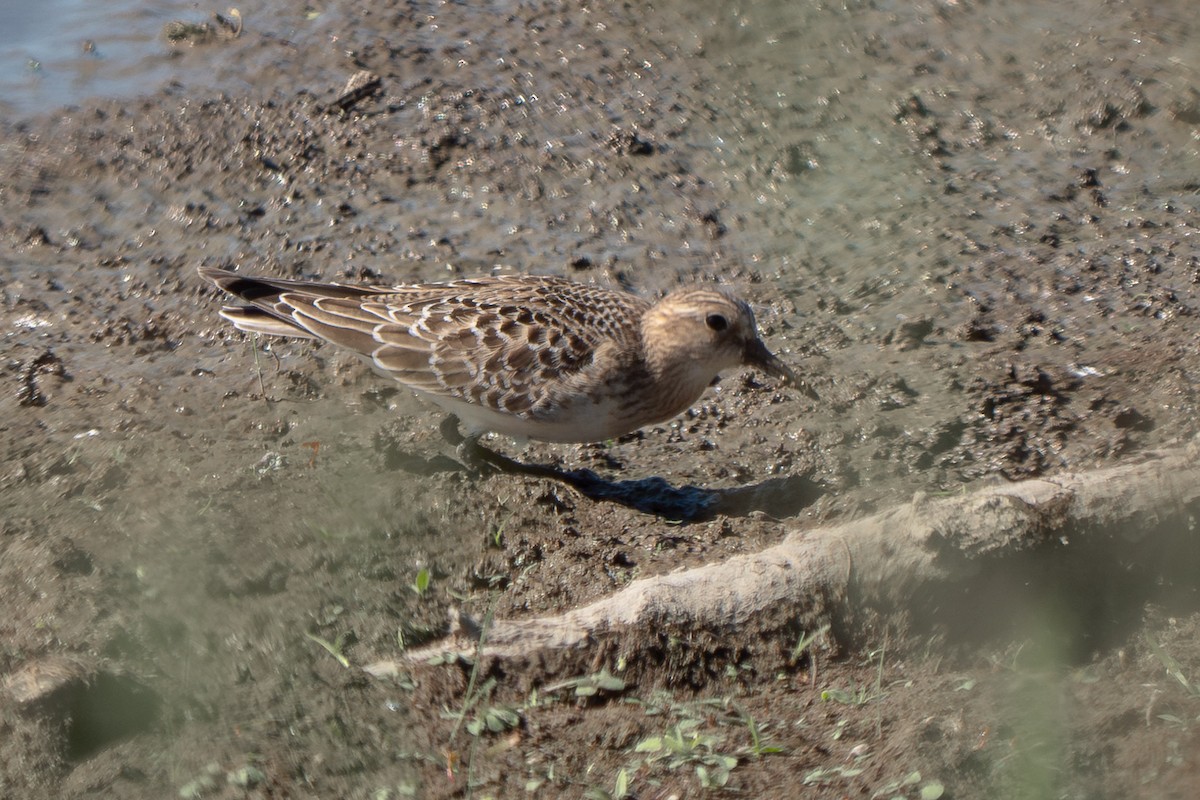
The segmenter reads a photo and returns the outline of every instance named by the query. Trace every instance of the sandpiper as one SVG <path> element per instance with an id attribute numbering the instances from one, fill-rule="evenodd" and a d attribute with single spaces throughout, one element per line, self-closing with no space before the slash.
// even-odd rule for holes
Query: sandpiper
<path id="1" fill-rule="evenodd" d="M 748 364 L 796 386 L 798 378 L 762 343 L 749 305 L 721 288 L 702 286 L 678 290 L 653 303 L 631 294 L 549 276 L 511 275 L 389 287 L 347 285 L 245 276 L 222 269 L 200 268 L 200 275 L 246 304 L 221 308 L 220 315 L 245 332 L 325 340 L 361 355 L 379 372 L 445 409 L 464 424 L 467 434 L 458 451 L 469 460 L 480 434 L 491 431 L 515 438 L 559 442 L 600 442 L 676 416 L 694 403 L 725 369 Z"/>

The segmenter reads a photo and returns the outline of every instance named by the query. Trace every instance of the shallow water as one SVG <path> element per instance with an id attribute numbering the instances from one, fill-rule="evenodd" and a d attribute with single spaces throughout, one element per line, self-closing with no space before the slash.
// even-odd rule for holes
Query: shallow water
<path id="1" fill-rule="evenodd" d="M 48 0 L 36 3 L 20 0 L 2 0 L 0 10 L 0 108 L 10 119 L 79 105 L 92 98 L 133 98 L 151 94 L 171 84 L 197 92 L 250 90 L 255 80 L 254 59 L 231 65 L 193 53 L 197 50 L 219 54 L 219 50 L 168 41 L 163 28 L 175 20 L 197 25 L 211 22 L 213 13 L 229 14 L 228 6 L 199 4 L 192 0 Z M 245 37 L 278 43 L 298 42 L 336 15 L 284 0 L 242 7 Z M 269 46 L 257 62 L 269 57 Z"/>
<path id="2" fill-rule="evenodd" d="M 89 0 L 47 0 L 38 3 L 10 0 L 0 5 L 0 92 L 0 105 L 10 114 L 24 115 L 80 103 L 90 97 L 132 96 L 152 91 L 173 76 L 170 56 L 172 47 L 161 34 L 164 24 L 175 18 L 192 17 L 201 20 L 190 0 L 116 0 L 100 3 Z"/>

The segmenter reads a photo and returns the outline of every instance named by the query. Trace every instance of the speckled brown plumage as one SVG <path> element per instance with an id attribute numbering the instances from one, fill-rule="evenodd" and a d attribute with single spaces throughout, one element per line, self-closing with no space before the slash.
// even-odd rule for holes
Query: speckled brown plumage
<path id="1" fill-rule="evenodd" d="M 700 287 L 678 291 L 653 304 L 635 296 L 550 276 L 504 276 L 392 287 L 366 287 L 250 277 L 206 267 L 199 274 L 247 304 L 223 308 L 220 314 L 244 331 L 325 340 L 360 354 L 381 372 L 460 417 L 473 437 L 490 430 L 521 438 L 568 442 L 604 440 L 674 416 L 696 401 L 721 370 L 743 363 L 791 381 L 795 377 L 760 341 L 749 305 L 718 288 Z"/>

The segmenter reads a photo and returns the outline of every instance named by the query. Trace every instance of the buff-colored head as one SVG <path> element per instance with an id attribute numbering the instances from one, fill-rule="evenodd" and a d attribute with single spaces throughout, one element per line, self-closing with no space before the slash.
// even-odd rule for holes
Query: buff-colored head
<path id="1" fill-rule="evenodd" d="M 706 387 L 725 369 L 743 365 L 755 367 L 772 376 L 794 385 L 797 381 L 795 374 L 767 349 L 759 337 L 754 316 L 748 304 L 720 289 L 703 287 L 681 290 L 668 295 L 646 313 L 642 328 L 647 357 L 652 369 L 660 373 L 671 373 L 686 386 Z"/>

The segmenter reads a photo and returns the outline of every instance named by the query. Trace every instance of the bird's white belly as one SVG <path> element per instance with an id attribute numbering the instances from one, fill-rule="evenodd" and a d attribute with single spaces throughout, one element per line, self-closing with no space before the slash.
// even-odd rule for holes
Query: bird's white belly
<path id="1" fill-rule="evenodd" d="M 631 425 L 627 409 L 622 413 L 615 398 L 605 398 L 593 403 L 580 403 L 561 419 L 550 421 L 525 418 L 501 412 L 473 403 L 417 392 L 417 394 L 456 416 L 469 433 L 495 432 L 521 440 L 529 439 L 560 443 L 580 443 L 605 441 L 637 429 L 641 424 Z"/>

